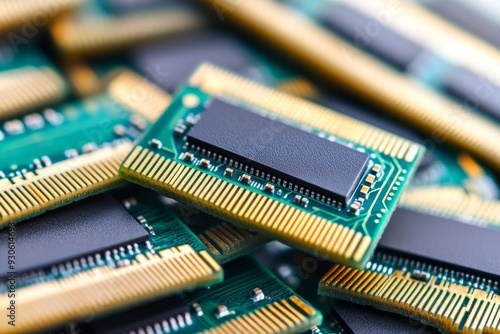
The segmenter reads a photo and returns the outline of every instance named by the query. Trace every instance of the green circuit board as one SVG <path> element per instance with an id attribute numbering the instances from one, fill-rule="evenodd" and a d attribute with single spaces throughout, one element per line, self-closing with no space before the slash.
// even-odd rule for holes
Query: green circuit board
<path id="1" fill-rule="evenodd" d="M 299 296 L 271 273 L 249 257 L 245 257 L 224 265 L 225 280 L 221 283 L 213 285 L 208 288 L 202 288 L 176 296 L 162 299 L 152 303 L 139 306 L 124 313 L 100 319 L 86 324 L 82 324 L 79 328 L 85 333 L 91 334 L 101 332 L 143 332 L 153 331 L 167 333 L 173 330 L 178 333 L 254 333 L 258 332 L 273 333 L 310 333 L 314 326 L 319 326 L 322 322 L 322 316 L 320 312 Z"/>
<path id="2" fill-rule="evenodd" d="M 319 285 L 319 293 L 328 296 L 344 299 L 358 303 L 370 305 L 380 309 L 393 312 L 414 318 L 448 333 L 478 332 L 485 333 L 494 333 L 500 330 L 500 291 L 497 280 L 487 276 L 477 275 L 450 267 L 442 266 L 423 260 L 380 251 L 374 257 L 367 265 L 364 270 L 359 270 L 336 265 L 324 276 Z"/>
<path id="3" fill-rule="evenodd" d="M 146 186 L 228 221 L 337 261 L 359 267 L 367 262 L 395 206 L 396 201 L 414 170 L 424 150 L 418 145 L 297 98 L 265 88 L 206 64 L 198 70 L 163 115 L 144 137 L 126 159 L 120 170 L 121 175 L 126 179 Z M 251 117 L 257 113 L 266 113 L 270 117 L 293 124 L 293 132 L 301 125 L 313 142 L 324 136 L 331 140 L 321 141 L 320 145 L 337 142 L 336 148 L 343 150 L 349 148 L 346 154 L 357 157 L 359 153 L 368 160 L 360 170 L 359 178 L 351 185 L 355 189 L 346 201 L 336 200 L 297 185 L 241 163 L 193 146 L 185 142 L 188 129 L 195 129 L 210 103 L 220 96 L 224 96 L 230 108 L 249 108 L 247 114 Z M 301 158 L 300 146 L 295 154 Z M 289 223 L 286 217 L 290 217 L 294 228 Z"/>
<path id="4" fill-rule="evenodd" d="M 164 205 L 156 193 L 125 188 L 118 190 L 111 196 L 106 194 L 84 200 L 24 222 L 18 226 L 6 229 L 0 236 L 3 240 L 13 228 L 16 234 L 18 262 L 15 273 L 0 273 L 1 277 L 7 275 L 0 286 L 0 301 L 6 301 L 10 290 L 10 278 L 15 281 L 17 295 L 27 296 L 17 302 L 27 317 L 17 323 L 15 330 L 26 331 L 55 328 L 68 320 L 87 319 L 93 314 L 101 315 L 139 303 L 222 281 L 223 270 L 210 255 L 206 247 L 178 216 Z M 42 246 L 52 244 L 54 239 L 58 239 L 58 253 L 52 253 Z M 2 322 L 0 326 L 2 333 L 9 333 L 13 329 Z M 139 280 L 132 282 L 129 277 L 149 277 L 146 281 Z M 37 234 L 36 244 L 33 244 L 33 233 Z M 67 300 L 79 301 L 68 306 Z M 110 284 L 115 287 L 111 292 L 107 288 Z M 81 240 L 74 238 L 78 235 L 85 235 Z M 44 306 L 45 312 L 38 312 Z"/>
<path id="5" fill-rule="evenodd" d="M 67 103 L 54 108 L 46 108 L 19 118 L 12 118 L 0 124 L 0 148 L 4 158 L 0 163 L 0 227 L 37 215 L 45 211 L 103 191 L 119 184 L 118 167 L 132 146 L 131 142 L 141 134 L 155 117 L 154 110 L 163 110 L 168 103 L 170 97 L 141 78 L 137 79 L 132 73 L 124 72 L 111 82 L 109 91 L 99 96 Z M 141 87 L 148 88 L 147 103 L 140 101 L 142 109 L 121 97 L 138 81 Z"/>

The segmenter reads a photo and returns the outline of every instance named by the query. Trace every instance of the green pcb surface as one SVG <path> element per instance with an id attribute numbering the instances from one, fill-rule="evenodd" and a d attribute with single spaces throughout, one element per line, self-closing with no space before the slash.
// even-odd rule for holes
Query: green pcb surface
<path id="1" fill-rule="evenodd" d="M 89 334 L 97 333 L 104 330 L 105 333 L 122 332 L 146 332 L 168 333 L 174 330 L 179 333 L 310 333 L 309 328 L 322 324 L 322 316 L 320 312 L 304 300 L 266 269 L 249 257 L 244 257 L 224 265 L 225 280 L 221 283 L 212 285 L 208 288 L 202 288 L 173 297 L 164 299 L 132 309 L 123 314 L 100 319 L 93 323 L 83 324 L 80 329 Z M 141 319 L 136 314 L 145 314 Z"/>
<path id="2" fill-rule="evenodd" d="M 185 294 L 184 298 L 189 304 L 197 303 L 203 311 L 203 316 L 199 317 L 196 322 L 199 327 L 192 329 L 196 331 L 213 328 L 215 333 L 219 332 L 217 328 L 222 323 L 238 317 L 248 318 L 248 314 L 255 312 L 265 317 L 259 322 L 250 320 L 250 328 L 265 331 L 272 321 L 266 317 L 264 309 L 273 310 L 268 314 L 278 317 L 288 328 L 288 332 L 304 332 L 314 325 L 320 325 L 322 321 L 322 314 L 305 301 L 304 304 L 294 302 L 294 298 L 302 299 L 295 294 L 293 290 L 288 287 L 267 270 L 249 258 L 245 257 L 231 262 L 223 267 L 225 272 L 225 279 L 223 283 L 213 286 L 209 289 L 201 289 Z M 226 316 L 220 317 L 221 305 L 226 307 L 228 311 Z M 288 317 L 293 313 L 295 317 Z M 235 328 L 241 328 L 237 324 Z M 289 310 L 294 310 L 298 313 Z"/>
<path id="3" fill-rule="evenodd" d="M 46 108 L 19 118 L 12 118 L 0 124 L 0 149 L 3 158 L 0 162 L 0 191 L 2 199 L 0 201 L 0 226 L 36 215 L 44 211 L 109 188 L 118 184 L 119 180 L 117 173 L 118 165 L 131 147 L 131 141 L 138 137 L 149 125 L 148 121 L 119 104 L 107 94 L 65 104 L 55 108 Z"/>
<path id="4" fill-rule="evenodd" d="M 322 136 L 369 154 L 369 162 L 353 194 L 344 207 L 325 198 L 282 183 L 272 177 L 239 168 L 237 164 L 186 145 L 186 134 L 215 96 L 195 86 L 189 85 L 179 92 L 172 104 L 134 149 L 122 165 L 120 172 L 125 179 L 144 185 L 228 221 L 262 233 L 310 252 L 315 252 L 342 263 L 360 267 L 367 262 L 395 206 L 398 197 L 419 162 L 423 148 L 418 145 L 338 114 L 332 111 L 290 96 L 263 88 L 259 91 L 255 84 L 215 70 L 208 80 L 223 81 L 225 74 L 234 81 L 224 86 L 236 90 L 232 93 L 226 92 L 227 100 L 236 106 L 255 111 L 302 128 L 309 132 Z M 252 175 L 251 182 L 244 182 L 244 174 Z M 261 104 L 269 101 L 269 96 L 275 99 L 266 107 Z M 232 175 L 228 177 L 226 168 L 232 169 Z M 255 90 L 244 93 L 247 86 Z M 292 220 L 284 219 L 287 213 Z"/>
<path id="5" fill-rule="evenodd" d="M 47 108 L 20 118 L 12 119 L 0 124 L 3 137 L 0 141 L 2 152 L 9 159 L 3 159 L 0 163 L 0 177 L 14 177 L 31 171 L 35 171 L 43 155 L 46 164 L 52 164 L 90 152 L 121 138 L 133 139 L 140 134 L 140 130 L 134 128 L 130 121 L 131 112 L 116 102 L 106 94 L 96 97 L 65 104 L 55 108 Z M 124 127 L 126 131 L 122 136 L 115 134 L 114 127 L 120 128 Z"/>

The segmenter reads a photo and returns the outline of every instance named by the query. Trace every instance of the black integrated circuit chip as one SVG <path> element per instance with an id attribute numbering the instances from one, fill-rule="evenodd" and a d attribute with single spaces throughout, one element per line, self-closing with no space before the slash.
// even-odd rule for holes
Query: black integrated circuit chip
<path id="1" fill-rule="evenodd" d="M 166 91 L 173 92 L 202 62 L 208 62 L 222 66 L 227 69 L 237 72 L 250 67 L 253 63 L 251 57 L 245 49 L 243 43 L 225 32 L 217 31 L 206 31 L 187 36 L 183 36 L 166 42 L 159 43 L 137 48 L 131 54 L 132 62 L 139 72 L 146 76 Z"/>
<path id="2" fill-rule="evenodd" d="M 378 245 L 379 249 L 386 249 L 409 255 L 440 262 L 447 264 L 496 276 L 500 276 L 500 259 L 498 255 L 500 251 L 500 230 L 471 225 L 447 218 L 439 217 L 407 209 L 397 208 Z"/>
<path id="3" fill-rule="evenodd" d="M 46 268 L 52 265 L 75 259 L 107 249 L 143 241 L 148 239 L 149 235 L 131 215 L 117 202 L 110 195 L 100 195 L 57 209 L 15 225 L 16 264 L 15 268 L 18 273 L 28 272 L 32 270 Z M 8 248 L 9 227 L 0 231 L 0 254 L 7 254 Z M 2 256 L 0 261 L 0 277 L 5 276 L 8 271 L 7 256 Z"/>
<path id="4" fill-rule="evenodd" d="M 325 26 L 342 35 L 352 43 L 370 52 L 399 69 L 404 71 L 425 49 L 416 43 L 395 31 L 388 28 L 384 25 L 378 25 L 379 30 L 375 39 L 366 34 L 366 28 L 373 24 L 373 19 L 351 6 L 342 4 L 331 4 L 331 9 L 324 11 L 321 19 Z"/>
<path id="5" fill-rule="evenodd" d="M 476 108 L 490 116 L 500 120 L 500 87 L 478 74 L 464 67 L 455 66 L 449 71 L 444 78 L 442 83 L 445 91 L 467 105 Z"/>
<path id="6" fill-rule="evenodd" d="M 201 115 L 201 119 L 190 130 L 188 134 L 188 140 L 190 144 L 234 160 L 242 164 L 280 179 L 296 186 L 345 204 L 352 195 L 365 171 L 369 161 L 369 154 L 357 150 L 292 126 L 218 99 L 214 99 L 210 105 Z"/>

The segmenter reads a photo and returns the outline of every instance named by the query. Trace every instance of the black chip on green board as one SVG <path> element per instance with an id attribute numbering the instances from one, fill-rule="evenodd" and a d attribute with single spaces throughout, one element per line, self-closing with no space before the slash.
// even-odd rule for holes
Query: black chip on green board
<path id="1" fill-rule="evenodd" d="M 378 245 L 379 249 L 391 250 L 406 255 L 443 263 L 447 265 L 456 266 L 468 271 L 473 270 L 495 276 L 500 276 L 500 259 L 498 255 L 500 251 L 500 230 L 481 227 L 446 218 L 436 216 L 408 209 L 398 208 L 394 213 Z"/>
<path id="2" fill-rule="evenodd" d="M 262 116 L 254 112 L 218 99 L 214 99 L 202 115 L 200 120 L 189 130 L 188 139 L 189 144 L 205 149 L 229 158 L 255 169 L 292 183 L 298 187 L 313 191 L 341 202 L 346 203 L 353 193 L 365 171 L 369 160 L 369 154 L 354 149 L 340 143 L 323 138 L 318 135 L 267 117 Z"/>
<path id="3" fill-rule="evenodd" d="M 52 265 L 75 259 L 101 251 L 117 247 L 147 240 L 149 235 L 131 215 L 117 202 L 108 195 L 103 195 L 91 198 L 57 209 L 15 225 L 16 264 L 15 269 L 18 273 L 27 272 L 33 270 L 46 268 Z M 10 231 L 8 227 L 0 231 L 0 254 L 8 254 L 8 236 Z M 7 265 L 7 256 L 2 256 L 0 276 L 5 276 L 9 271 Z"/>

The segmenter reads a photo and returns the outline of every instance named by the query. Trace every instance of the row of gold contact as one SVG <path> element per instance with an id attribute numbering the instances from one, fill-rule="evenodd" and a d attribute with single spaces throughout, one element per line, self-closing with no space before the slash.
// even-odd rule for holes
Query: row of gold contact
<path id="1" fill-rule="evenodd" d="M 283 82 L 273 88 L 305 99 L 314 99 L 320 96 L 320 93 L 317 88 L 313 83 L 308 80 L 304 78 L 297 77 Z"/>
<path id="2" fill-rule="evenodd" d="M 15 28 L 30 24 L 30 26 L 39 28 L 43 25 L 47 25 L 48 21 L 59 15 L 75 8 L 82 4 L 84 0 L 4 0 L 0 2 L 0 31 L 5 31 L 8 29 Z M 33 28 L 29 30 L 33 32 Z"/>
<path id="3" fill-rule="evenodd" d="M 109 83 L 107 89 L 112 98 L 120 103 L 132 111 L 140 115 L 153 123 L 165 110 L 171 102 L 171 96 L 144 78 L 129 70 L 120 70 Z"/>
<path id="4" fill-rule="evenodd" d="M 85 97 L 98 94 L 105 90 L 105 83 L 91 67 L 85 61 L 72 59 L 64 64 L 62 66 L 66 75 L 71 83 L 73 89 L 76 94 L 80 97 Z"/>
<path id="5" fill-rule="evenodd" d="M 343 2 L 349 6 L 353 6 L 376 20 L 382 10 L 392 16 L 390 22 L 384 21 L 385 25 L 401 34 L 418 43 L 452 63 L 468 68 L 495 82 L 500 79 L 500 51 L 495 47 L 449 22 L 428 10 L 410 1 L 399 1 L 396 6 L 391 0 L 375 0 L 371 1 L 355 0 L 335 0 L 335 2 Z"/>
<path id="6" fill-rule="evenodd" d="M 241 1 L 236 4 L 228 0 L 204 0 L 207 4 L 216 6 L 228 21 L 234 20 L 256 35 L 260 36 L 283 53 L 288 55 L 329 81 L 357 94 L 366 100 L 378 106 L 383 110 L 430 133 L 432 138 L 459 146 L 473 153 L 497 169 L 500 168 L 500 151 L 496 145 L 500 140 L 500 131 L 496 124 L 492 124 L 481 117 L 420 84 L 409 77 L 397 72 L 381 62 L 350 45 L 304 16 L 274 1 L 268 0 Z M 211 85 L 212 90 L 227 91 L 241 90 L 240 94 L 254 100 L 265 100 L 247 92 L 239 87 L 235 88 L 221 80 L 210 80 L 205 77 L 206 86 Z M 350 130 L 362 139 L 369 137 L 378 138 L 368 133 L 363 133 L 360 128 L 351 126 Z M 308 118 L 307 112 L 302 112 L 302 118 Z"/>
<path id="7" fill-rule="evenodd" d="M 137 145 L 120 168 L 120 174 L 128 179 L 143 183 L 156 190 L 174 198 L 186 200 L 214 215 L 240 225 L 244 228 L 257 229 L 270 236 L 283 240 L 292 245 L 308 251 L 314 250 L 319 254 L 335 261 L 359 267 L 372 243 L 371 237 L 355 231 L 338 223 L 330 221 L 282 203 L 272 198 L 261 195 L 234 184 L 207 174 L 171 160 Z"/>
<path id="8" fill-rule="evenodd" d="M 400 200 L 400 205 L 406 207 L 419 209 L 432 212 L 453 218 L 461 217 L 475 221 L 492 224 L 500 226 L 500 201 L 496 200 L 485 200 L 476 194 L 468 193 L 463 189 L 458 187 L 447 187 L 430 186 L 426 187 L 420 187 L 406 190 L 403 194 Z"/>
<path id="9" fill-rule="evenodd" d="M 2 98 L 0 100 L 0 118 L 10 118 L 28 110 L 62 100 L 68 91 L 65 83 L 61 76 L 51 69 L 46 67 L 41 68 L 31 67 L 24 67 L 18 69 L 6 71 L 0 73 L 0 94 Z"/>
<path id="10" fill-rule="evenodd" d="M 52 27 L 52 33 L 57 46 L 65 53 L 82 56 L 119 50 L 137 43 L 159 38 L 171 36 L 201 29 L 207 25 L 207 21 L 200 15 L 188 10 L 175 9 L 145 12 L 114 18 L 90 19 L 73 20 L 66 18 L 59 21 Z"/>
<path id="11" fill-rule="evenodd" d="M 199 87 L 204 91 L 211 94 L 227 95 L 260 107 L 276 114 L 337 136 L 349 141 L 378 151 L 398 159 L 404 159 L 408 162 L 415 161 L 421 146 L 402 138 L 326 108 L 294 96 L 261 85 L 209 64 L 204 64 L 191 76 L 190 84 Z"/>
<path id="12" fill-rule="evenodd" d="M 254 247 L 262 244 L 266 242 L 266 238 L 257 233 L 248 231 L 231 225 L 227 223 L 223 222 L 200 233 L 197 236 L 214 256 L 217 261 L 223 263 L 235 256 L 249 252 Z"/>
<path id="13" fill-rule="evenodd" d="M 247 333 L 294 333 L 305 332 L 311 327 L 321 323 L 321 316 L 317 312 L 296 296 L 293 296 L 287 300 L 278 301 L 245 315 L 241 315 L 205 332 L 206 334 Z"/>
<path id="14" fill-rule="evenodd" d="M 426 282 L 410 278 L 410 274 L 397 270 L 390 275 L 366 270 L 361 270 L 335 265 L 322 279 L 319 285 L 319 293 L 326 295 L 354 300 L 411 317 L 440 328 L 446 332 L 481 333 L 498 333 L 500 329 L 500 296 L 490 292 L 449 282 L 441 281 L 436 284 L 436 276 L 432 276 Z"/>
<path id="15" fill-rule="evenodd" d="M 51 166 L 36 170 L 36 174 L 32 172 L 26 173 L 24 177 L 18 176 L 10 180 L 8 178 L 0 180 L 0 226 L 39 214 L 46 210 L 54 208 L 65 203 L 85 197 L 92 193 L 103 191 L 118 184 L 120 180 L 118 173 L 120 164 L 132 148 L 132 144 L 127 141 L 113 147 L 108 147 L 71 159 L 56 163 Z"/>
<path id="16" fill-rule="evenodd" d="M 65 278 L 41 283 L 18 289 L 17 294 L 18 319 L 15 327 L 10 327 L 4 320 L 0 324 L 0 333 L 14 333 L 41 331 L 61 324 L 68 321 L 73 321 L 97 314 L 102 314 L 132 305 L 136 303 L 185 290 L 193 289 L 199 286 L 205 286 L 222 280 L 223 273 L 221 268 L 213 258 L 204 250 L 197 254 L 188 244 L 163 250 L 157 256 L 150 253 L 137 255 L 135 260 L 130 265 L 118 268 L 100 267 L 93 269 Z M 4 306 L 8 304 L 7 295 L 1 295 L 0 300 Z"/>

